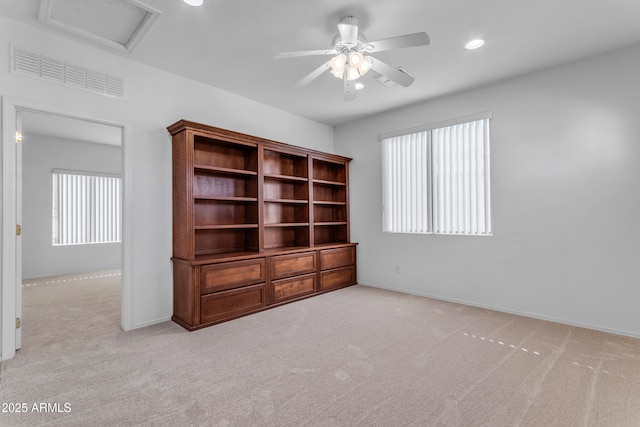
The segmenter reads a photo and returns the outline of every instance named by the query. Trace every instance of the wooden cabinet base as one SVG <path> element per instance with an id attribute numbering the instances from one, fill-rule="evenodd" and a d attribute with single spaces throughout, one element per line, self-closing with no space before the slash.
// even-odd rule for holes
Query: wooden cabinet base
<path id="1" fill-rule="evenodd" d="M 288 303 L 356 284 L 355 243 L 318 246 L 294 249 L 247 253 L 230 257 L 217 257 L 195 261 L 174 259 L 174 314 L 172 320 L 191 331 Z"/>

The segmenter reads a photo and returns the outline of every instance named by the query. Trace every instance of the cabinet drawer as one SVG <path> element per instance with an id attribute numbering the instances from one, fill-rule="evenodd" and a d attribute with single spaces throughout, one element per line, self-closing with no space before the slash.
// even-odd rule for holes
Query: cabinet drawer
<path id="1" fill-rule="evenodd" d="M 357 283 L 356 282 L 355 273 L 355 266 L 350 266 L 327 271 L 321 272 L 321 281 L 320 286 L 322 290 L 332 289 Z"/>
<path id="2" fill-rule="evenodd" d="M 202 295 L 214 292 L 218 292 L 258 283 L 265 282 L 266 277 L 265 270 L 265 258 L 208 265 L 201 266 L 201 287 L 200 292 Z"/>
<path id="3" fill-rule="evenodd" d="M 274 290 L 274 297 L 276 302 L 282 301 L 291 298 L 315 292 L 315 286 L 316 277 L 315 273 L 304 276 L 275 281 L 271 282 Z"/>
<path id="4" fill-rule="evenodd" d="M 271 268 L 270 273 L 271 279 L 278 279 L 315 272 L 316 270 L 316 256 L 315 252 L 305 252 L 295 254 L 275 256 L 271 257 Z"/>
<path id="5" fill-rule="evenodd" d="M 245 288 L 220 292 L 204 296 L 200 298 L 201 304 L 200 317 L 201 323 L 206 323 L 235 317 L 264 307 L 266 303 L 265 292 L 266 288 L 265 284 L 261 284 L 244 287 Z"/>
<path id="6" fill-rule="evenodd" d="M 355 264 L 355 251 L 353 246 L 343 248 L 320 250 L 320 266 L 321 270 L 326 270 Z"/>

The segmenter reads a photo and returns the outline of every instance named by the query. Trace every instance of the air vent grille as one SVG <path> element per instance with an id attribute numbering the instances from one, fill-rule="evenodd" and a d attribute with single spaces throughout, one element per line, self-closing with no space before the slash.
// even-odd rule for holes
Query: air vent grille
<path id="1" fill-rule="evenodd" d="M 72 64 L 67 64 L 65 72 L 65 81 L 66 83 L 82 87 L 86 87 L 86 69 L 78 66 L 70 65 Z"/>
<path id="2" fill-rule="evenodd" d="M 41 64 L 41 73 L 42 77 L 59 81 L 65 81 L 65 64 L 64 62 L 45 57 L 42 57 Z"/>
<path id="3" fill-rule="evenodd" d="M 108 96 L 120 98 L 124 98 L 124 79 L 68 63 L 64 61 L 29 52 L 18 48 L 13 48 L 13 61 L 12 71 L 29 75 L 47 80 L 56 82 Z"/>

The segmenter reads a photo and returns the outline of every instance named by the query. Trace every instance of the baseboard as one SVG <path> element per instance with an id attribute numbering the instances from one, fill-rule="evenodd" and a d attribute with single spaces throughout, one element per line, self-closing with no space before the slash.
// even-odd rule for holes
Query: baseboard
<path id="1" fill-rule="evenodd" d="M 34 280 L 32 281 L 48 278 L 61 276 L 80 275 L 86 275 L 98 272 L 113 270 L 121 270 L 121 266 L 117 265 L 119 266 L 111 267 L 99 268 L 88 270 L 75 271 L 51 274 L 47 275 L 29 276 L 23 276 L 22 279 L 23 281 Z"/>
<path id="2" fill-rule="evenodd" d="M 566 319 L 547 316 L 541 314 L 509 309 L 507 308 L 482 304 L 476 302 L 445 297 L 439 295 L 393 288 L 377 285 L 367 283 L 359 282 L 360 285 L 413 295 L 475 307 L 527 317 L 557 323 L 613 334 L 635 338 L 640 338 L 640 333 L 609 328 L 591 324 L 578 322 Z"/>
<path id="3" fill-rule="evenodd" d="M 159 318 L 154 320 L 138 323 L 133 324 L 131 330 L 133 330 L 145 327 L 150 326 L 161 323 L 166 322 L 171 320 L 171 316 L 167 316 L 165 317 Z"/>

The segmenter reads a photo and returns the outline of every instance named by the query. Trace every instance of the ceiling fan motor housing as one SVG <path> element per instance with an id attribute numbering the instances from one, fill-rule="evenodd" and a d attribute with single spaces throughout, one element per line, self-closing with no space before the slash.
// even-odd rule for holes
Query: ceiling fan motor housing
<path id="1" fill-rule="evenodd" d="M 368 43 L 363 33 L 358 36 L 356 43 L 348 43 L 343 41 L 340 34 L 336 34 L 332 41 L 332 45 L 334 49 L 338 52 L 346 53 L 351 50 L 357 51 L 361 53 L 367 52 L 369 48 Z"/>

